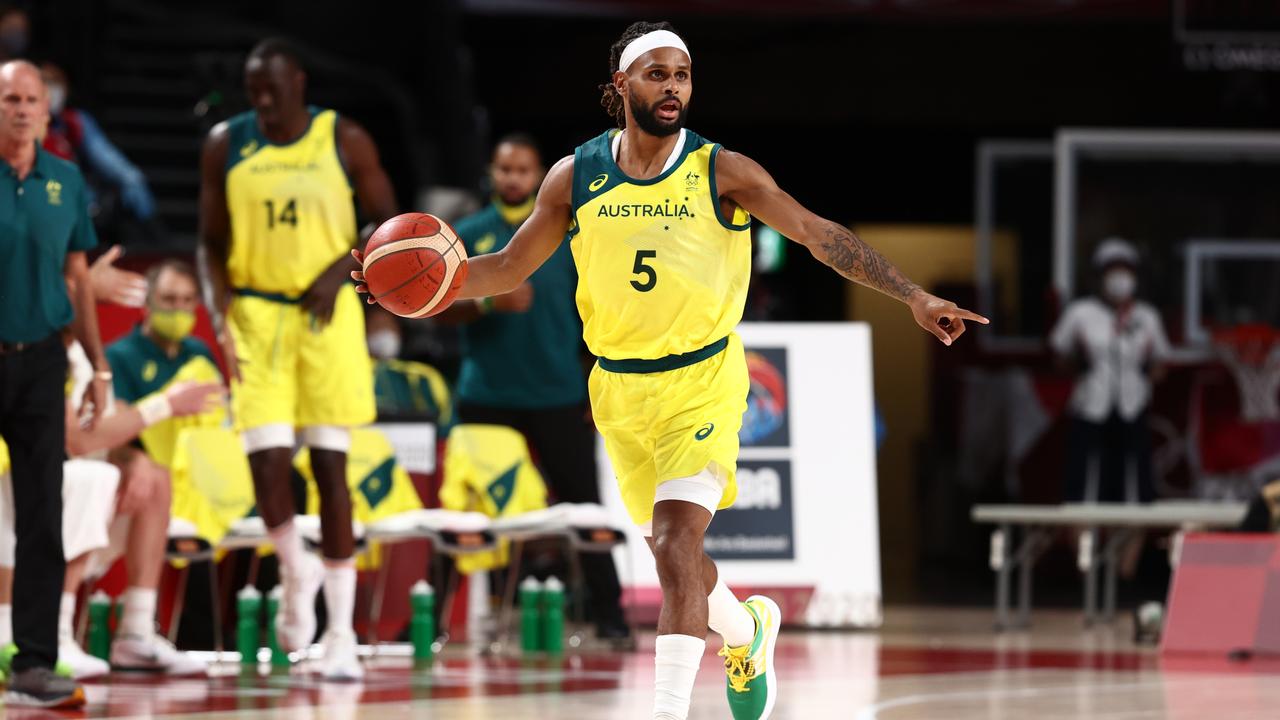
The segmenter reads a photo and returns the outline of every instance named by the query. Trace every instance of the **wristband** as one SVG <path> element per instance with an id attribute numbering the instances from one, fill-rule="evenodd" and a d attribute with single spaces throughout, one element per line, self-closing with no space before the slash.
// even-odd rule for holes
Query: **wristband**
<path id="1" fill-rule="evenodd" d="M 155 394 L 140 401 L 136 406 L 142 417 L 144 425 L 148 427 L 172 417 L 172 406 L 168 398 L 162 394 Z"/>
<path id="2" fill-rule="evenodd" d="M 113 373 L 110 371 L 96 371 L 94 375 L 95 379 L 100 380 L 107 381 L 111 381 L 113 378 Z"/>

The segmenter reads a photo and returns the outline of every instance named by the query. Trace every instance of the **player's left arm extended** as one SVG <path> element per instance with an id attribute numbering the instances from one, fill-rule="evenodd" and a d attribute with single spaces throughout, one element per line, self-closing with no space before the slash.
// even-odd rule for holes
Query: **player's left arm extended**
<path id="1" fill-rule="evenodd" d="M 337 129 L 339 151 L 353 188 L 361 215 L 369 221 L 354 240 L 356 248 L 362 249 L 368 238 L 381 223 L 397 214 L 397 207 L 393 188 L 380 162 L 376 146 L 368 133 L 358 123 L 340 117 Z M 302 305 L 322 324 L 327 324 L 331 318 L 337 292 L 352 271 L 359 267 L 348 253 L 335 260 L 314 282 L 303 298 Z"/>
<path id="2" fill-rule="evenodd" d="M 721 149 L 716 158 L 716 183 L 721 194 L 787 237 L 807 247 L 816 258 L 846 278 L 877 290 L 909 305 L 917 324 L 949 345 L 965 331 L 965 319 L 987 324 L 986 318 L 925 292 L 868 244 L 846 227 L 820 217 L 804 207 L 780 187 L 763 167 L 744 155 Z"/>

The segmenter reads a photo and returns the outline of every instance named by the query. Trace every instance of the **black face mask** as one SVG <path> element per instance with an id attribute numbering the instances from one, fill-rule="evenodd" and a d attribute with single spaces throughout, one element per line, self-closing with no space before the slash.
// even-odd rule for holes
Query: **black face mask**
<path id="1" fill-rule="evenodd" d="M 656 115 L 658 107 L 670 99 L 665 97 L 658 100 L 648 107 L 644 107 L 633 91 L 630 95 L 630 102 L 633 116 L 640 130 L 658 137 L 664 137 L 672 135 L 678 132 L 684 127 L 687 117 L 689 107 L 687 103 L 681 102 L 681 109 L 675 122 L 668 124 L 658 119 Z"/>
<path id="2" fill-rule="evenodd" d="M 0 33 L 0 51 L 4 52 L 8 57 L 19 57 L 26 51 L 29 42 L 29 38 L 25 30 L 15 28 Z"/>

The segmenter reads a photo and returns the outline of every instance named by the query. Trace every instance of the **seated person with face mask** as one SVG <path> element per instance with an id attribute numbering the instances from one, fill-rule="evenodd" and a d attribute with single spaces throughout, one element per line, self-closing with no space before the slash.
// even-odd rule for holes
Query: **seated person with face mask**
<path id="1" fill-rule="evenodd" d="M 1070 301 L 1049 337 L 1049 345 L 1062 362 L 1073 365 L 1078 374 L 1070 403 L 1070 421 L 1064 499 L 1068 502 L 1151 502 L 1154 498 L 1151 470 L 1151 448 L 1147 413 L 1152 393 L 1152 383 L 1171 350 L 1158 312 L 1153 306 L 1136 298 L 1138 253 L 1132 244 L 1115 237 L 1102 241 L 1092 259 L 1099 293 Z"/>

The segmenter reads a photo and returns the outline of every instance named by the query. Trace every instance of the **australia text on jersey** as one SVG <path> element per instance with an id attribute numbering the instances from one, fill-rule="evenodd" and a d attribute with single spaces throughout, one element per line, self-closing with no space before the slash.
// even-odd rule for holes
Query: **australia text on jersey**
<path id="1" fill-rule="evenodd" d="M 673 205 L 669 201 L 661 204 L 638 203 L 626 204 L 601 204 L 598 210 L 597 217 L 694 217 L 685 203 Z"/>

